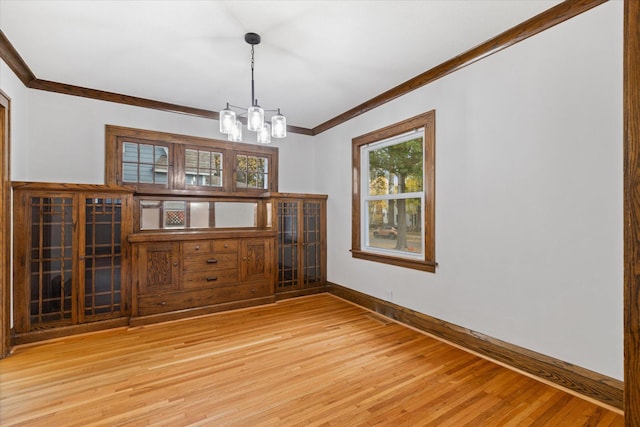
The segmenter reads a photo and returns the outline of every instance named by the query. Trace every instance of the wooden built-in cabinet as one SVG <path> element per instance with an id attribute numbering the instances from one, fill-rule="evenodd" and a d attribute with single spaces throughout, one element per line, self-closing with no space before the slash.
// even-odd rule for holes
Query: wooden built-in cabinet
<path id="1" fill-rule="evenodd" d="M 76 327 L 81 324 L 118 319 L 129 315 L 130 288 L 128 280 L 130 263 L 127 238 L 132 229 L 131 209 L 132 201 L 132 189 L 94 185 L 23 183 L 14 182 L 14 331 L 19 339 L 30 340 L 28 336 L 42 330 L 64 327 Z"/>
<path id="2" fill-rule="evenodd" d="M 306 294 L 326 290 L 326 195 L 272 193 L 272 216 L 275 220 L 273 225 L 276 232 L 276 260 L 277 264 L 276 285 L 276 293 L 279 298 Z"/>
<path id="3" fill-rule="evenodd" d="M 274 232 L 262 230 L 244 231 L 181 233 L 142 233 L 130 235 L 129 239 L 133 247 L 134 281 L 134 297 L 133 316 L 147 316 L 171 312 L 174 318 L 186 313 L 203 313 L 267 303 L 274 301 L 274 273 L 273 264 Z M 145 322 L 143 318 L 135 322 Z"/>
<path id="4" fill-rule="evenodd" d="M 274 302 L 279 299 L 326 291 L 326 196 L 272 193 L 241 197 L 236 194 L 227 197 L 155 195 L 134 194 L 134 188 L 103 185 L 28 183 L 14 182 L 14 344 L 118 326 L 143 324 Z"/>

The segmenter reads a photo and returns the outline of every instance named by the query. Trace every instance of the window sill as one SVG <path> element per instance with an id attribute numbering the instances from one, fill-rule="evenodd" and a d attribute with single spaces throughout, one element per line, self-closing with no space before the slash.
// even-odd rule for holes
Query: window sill
<path id="1" fill-rule="evenodd" d="M 437 263 L 409 259 L 384 255 L 376 254 L 368 252 L 364 252 L 360 250 L 352 249 L 350 252 L 352 253 L 352 257 L 355 258 L 377 262 L 413 269 L 434 273 L 437 266 Z"/>

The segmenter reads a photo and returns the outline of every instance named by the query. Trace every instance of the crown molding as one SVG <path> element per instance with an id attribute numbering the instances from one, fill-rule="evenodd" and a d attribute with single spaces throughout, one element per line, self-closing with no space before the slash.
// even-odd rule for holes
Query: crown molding
<path id="1" fill-rule="evenodd" d="M 567 0 L 519 24 L 491 39 L 422 73 L 379 95 L 313 128 L 313 134 L 316 135 L 341 124 L 428 84 L 515 44 L 580 14 L 609 0 Z"/>
<path id="2" fill-rule="evenodd" d="M 30 83 L 36 79 L 34 74 L 1 30 L 0 31 L 0 56 L 21 81 L 24 85 L 28 87 Z"/>

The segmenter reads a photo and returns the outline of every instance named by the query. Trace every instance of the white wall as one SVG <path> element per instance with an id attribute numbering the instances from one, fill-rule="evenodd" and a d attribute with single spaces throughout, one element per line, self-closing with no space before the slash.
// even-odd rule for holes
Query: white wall
<path id="1" fill-rule="evenodd" d="M 16 147 L 12 160 L 12 180 L 100 184 L 104 183 L 105 129 L 106 124 L 212 138 L 222 138 L 217 129 L 217 121 L 181 114 L 172 113 L 42 91 L 25 89 L 18 79 L 19 87 L 6 89 L 7 94 L 18 93 L 28 106 L 20 115 L 25 124 L 18 127 L 23 135 L 12 135 L 12 143 Z M 313 150 L 312 137 L 290 134 L 288 138 L 272 145 L 279 147 L 280 167 L 280 192 L 310 192 L 313 188 L 313 174 L 309 172 L 309 166 L 303 161 Z M 7 67 L 4 74 L 16 78 Z M 15 108 L 12 103 L 12 115 Z"/>
<path id="2" fill-rule="evenodd" d="M 316 137 L 316 191 L 328 194 L 328 280 L 532 350 L 617 378 L 623 379 L 623 294 L 622 70 L 622 2 L 609 2 Z M 439 265 L 435 275 L 351 258 L 351 138 L 430 110 L 436 109 L 436 258 Z"/>
<path id="3" fill-rule="evenodd" d="M 1 58 L 0 61 L 0 90 L 4 92 L 10 99 L 10 136 L 12 144 L 10 148 L 11 152 L 10 158 L 11 168 L 23 169 L 26 168 L 28 156 L 27 148 L 28 132 L 28 90 L 23 84 L 5 63 Z"/>

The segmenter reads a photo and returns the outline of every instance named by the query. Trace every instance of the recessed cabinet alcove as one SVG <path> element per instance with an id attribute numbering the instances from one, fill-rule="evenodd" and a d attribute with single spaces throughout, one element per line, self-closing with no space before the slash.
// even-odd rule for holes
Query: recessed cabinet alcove
<path id="1" fill-rule="evenodd" d="M 278 149 L 274 148 L 111 126 L 106 126 L 106 185 L 39 183 L 14 182 L 14 326 L 13 345 L 22 343 L 119 326 L 138 325 L 251 306 L 326 290 L 326 195 L 278 193 Z"/>

